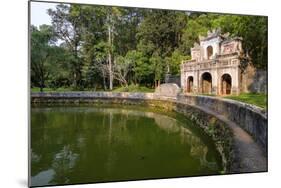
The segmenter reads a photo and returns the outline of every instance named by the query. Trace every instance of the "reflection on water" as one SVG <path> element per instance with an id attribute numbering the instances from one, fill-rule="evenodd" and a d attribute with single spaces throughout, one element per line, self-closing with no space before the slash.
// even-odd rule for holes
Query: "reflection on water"
<path id="1" fill-rule="evenodd" d="M 55 173 L 56 172 L 52 169 L 47 169 L 49 170 L 42 171 L 40 172 L 36 175 L 32 177 L 32 184 L 33 186 L 48 185 L 53 178 Z"/>
<path id="2" fill-rule="evenodd" d="M 31 129 L 31 182 L 33 186 L 40 185 L 69 184 L 78 183 L 140 179 L 185 176 L 212 174 L 217 174 L 221 169 L 221 160 L 210 139 L 192 126 L 190 121 L 184 119 L 177 114 L 166 115 L 159 113 L 137 109 L 85 107 L 38 107 L 32 108 Z"/>

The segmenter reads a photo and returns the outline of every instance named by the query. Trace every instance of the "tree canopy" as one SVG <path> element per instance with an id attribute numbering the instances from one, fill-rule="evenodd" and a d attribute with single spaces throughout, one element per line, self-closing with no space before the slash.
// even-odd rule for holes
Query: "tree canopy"
<path id="1" fill-rule="evenodd" d="M 197 40 L 199 35 L 206 35 L 207 31 L 216 28 L 221 28 L 222 32 L 228 32 L 233 36 L 239 36 L 243 38 L 243 47 L 252 62 L 258 68 L 267 69 L 267 17 L 205 13 L 198 13 L 181 11 L 115 7 L 68 4 L 60 4 L 54 9 L 47 10 L 52 20 L 52 25 L 43 25 L 38 28 L 31 26 L 31 82 L 32 86 L 41 88 L 48 87 L 56 88 L 61 87 L 70 87 L 77 90 L 89 89 L 93 90 L 100 89 L 105 90 L 120 86 L 127 87 L 131 84 L 155 87 L 164 79 L 165 73 L 179 75 L 181 60 L 190 58 L 190 49 Z"/>

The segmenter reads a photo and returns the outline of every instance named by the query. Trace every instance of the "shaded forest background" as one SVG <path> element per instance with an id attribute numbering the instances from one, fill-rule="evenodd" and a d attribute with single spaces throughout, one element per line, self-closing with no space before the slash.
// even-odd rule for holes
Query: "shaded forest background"
<path id="1" fill-rule="evenodd" d="M 199 35 L 206 35 L 208 30 L 219 28 L 224 32 L 229 32 L 231 36 L 239 36 L 243 38 L 243 47 L 248 57 L 247 61 L 252 62 L 257 69 L 267 69 L 267 17 L 258 16 L 217 14 L 213 13 L 203 13 L 166 10 L 131 8 L 68 4 L 60 4 L 54 9 L 49 9 L 48 13 L 52 20 L 52 25 L 42 25 L 38 27 L 31 25 L 31 87 L 38 87 L 42 92 L 44 88 L 51 88 L 55 90 L 59 88 L 68 88 L 72 90 L 111 90 L 121 87 L 126 89 L 132 87 L 154 88 L 162 82 L 166 72 L 175 75 L 179 75 L 181 61 L 190 58 L 190 49 L 197 40 Z"/>

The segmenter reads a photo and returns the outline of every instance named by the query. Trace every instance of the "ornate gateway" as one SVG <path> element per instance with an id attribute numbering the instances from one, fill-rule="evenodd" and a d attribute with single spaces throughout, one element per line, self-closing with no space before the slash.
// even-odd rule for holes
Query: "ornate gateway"
<path id="1" fill-rule="evenodd" d="M 191 48 L 191 60 L 186 60 L 182 62 L 181 67 L 181 86 L 185 92 L 190 93 L 200 93 L 220 95 L 237 94 L 241 92 L 246 92 L 247 88 L 247 83 L 246 79 L 249 68 L 245 69 L 242 70 L 241 62 L 240 58 L 243 54 L 242 43 L 242 38 L 238 37 L 233 38 L 229 37 L 229 33 L 222 35 L 220 30 L 218 29 L 208 33 L 206 37 L 199 36 L 200 44 L 195 43 L 193 48 Z"/>

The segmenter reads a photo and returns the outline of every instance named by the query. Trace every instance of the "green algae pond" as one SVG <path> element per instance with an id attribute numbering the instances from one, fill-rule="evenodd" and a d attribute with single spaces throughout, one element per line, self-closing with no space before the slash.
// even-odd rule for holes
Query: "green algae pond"
<path id="1" fill-rule="evenodd" d="M 151 108 L 128 106 L 113 106 L 32 106 L 31 111 L 31 147 L 30 151 L 31 169 L 31 186 L 87 183 L 144 179 L 164 178 L 190 176 L 218 174 L 223 170 L 221 158 L 212 140 L 199 127 L 182 115 L 174 112 L 166 112 Z"/>

